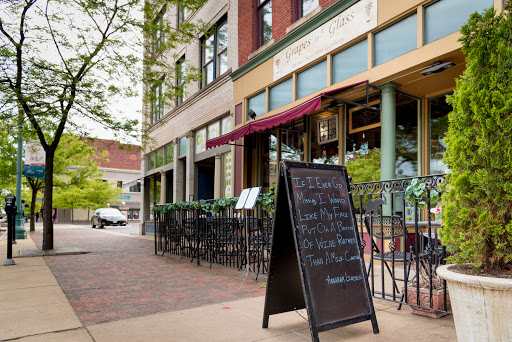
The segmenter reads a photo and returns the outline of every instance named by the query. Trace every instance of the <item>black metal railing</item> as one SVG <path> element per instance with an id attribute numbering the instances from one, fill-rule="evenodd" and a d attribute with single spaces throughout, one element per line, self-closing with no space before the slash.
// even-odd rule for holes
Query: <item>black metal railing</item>
<path id="1" fill-rule="evenodd" d="M 214 213 L 199 209 L 186 209 L 172 210 L 165 213 L 155 211 L 155 253 L 179 255 L 183 258 L 189 258 L 197 263 L 206 262 L 213 264 L 219 264 L 240 269 L 245 269 L 258 275 L 267 273 L 272 233 L 272 217 L 258 205 L 252 210 L 235 210 L 233 206 L 226 206 Z"/>
<path id="2" fill-rule="evenodd" d="M 432 316 L 450 313 L 451 309 L 445 281 L 439 279 L 435 272 L 437 266 L 445 263 L 446 248 L 440 244 L 438 234 L 441 224 L 434 217 L 430 210 L 435 206 L 430 195 L 434 191 L 439 191 L 439 185 L 444 182 L 445 174 L 419 177 L 351 184 L 351 190 L 362 248 L 365 254 L 371 292 L 374 297 L 399 303 L 398 308 L 405 304 Z M 175 210 L 164 213 L 155 212 L 155 253 L 171 254 L 194 260 L 199 264 L 204 262 L 242 269 L 258 274 L 267 274 L 272 236 L 272 217 L 258 204 L 254 210 L 235 210 L 233 206 L 225 206 L 213 213 L 201 209 Z M 420 179 L 426 184 L 424 208 L 419 208 L 418 204 L 406 201 L 404 194 L 407 188 L 415 178 Z"/>
<path id="3" fill-rule="evenodd" d="M 375 297 L 399 303 L 399 310 L 403 303 L 412 306 L 415 311 L 430 316 L 440 316 L 451 311 L 446 282 L 437 277 L 435 270 L 438 266 L 445 263 L 446 248 L 439 243 L 438 231 L 441 227 L 441 222 L 436 220 L 431 210 L 436 206 L 434 192 L 440 193 L 439 185 L 445 181 L 445 175 L 431 175 L 428 176 L 352 184 L 351 189 L 360 234 L 361 246 L 364 250 L 367 264 L 371 293 Z M 421 209 L 416 201 L 406 201 L 405 191 L 414 179 L 418 179 L 425 183 L 424 199 Z"/>

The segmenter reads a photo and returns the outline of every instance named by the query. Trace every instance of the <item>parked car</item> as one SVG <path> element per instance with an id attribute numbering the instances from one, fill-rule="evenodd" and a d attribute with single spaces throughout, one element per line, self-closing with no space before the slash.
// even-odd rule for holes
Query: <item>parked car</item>
<path id="1" fill-rule="evenodd" d="M 92 216 L 91 221 L 91 225 L 93 229 L 97 226 L 100 228 L 104 228 L 104 226 L 125 226 L 127 221 L 125 216 L 117 209 L 111 208 L 101 208 L 96 210 Z"/>

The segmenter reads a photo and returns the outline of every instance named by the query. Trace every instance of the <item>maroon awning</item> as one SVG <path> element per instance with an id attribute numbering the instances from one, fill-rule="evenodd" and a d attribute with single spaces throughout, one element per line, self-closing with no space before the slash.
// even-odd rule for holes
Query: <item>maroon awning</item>
<path id="1" fill-rule="evenodd" d="M 321 108 L 322 95 L 331 95 L 348 89 L 368 81 L 363 81 L 340 88 L 334 89 L 320 94 L 309 100 L 286 111 L 267 117 L 250 121 L 244 125 L 226 134 L 206 141 L 206 148 L 208 149 L 213 148 L 232 141 L 236 140 L 249 134 L 276 127 L 292 120 L 311 113 Z"/>

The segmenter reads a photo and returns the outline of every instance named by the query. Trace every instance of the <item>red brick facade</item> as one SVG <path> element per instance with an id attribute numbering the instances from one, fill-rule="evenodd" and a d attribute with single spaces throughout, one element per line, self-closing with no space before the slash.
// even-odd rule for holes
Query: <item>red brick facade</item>
<path id="1" fill-rule="evenodd" d="M 108 162 L 101 162 L 99 166 L 107 168 L 131 170 L 141 170 L 141 156 L 140 145 L 122 144 L 117 141 L 101 139 L 93 139 L 91 140 L 87 139 L 86 141 L 88 145 L 98 147 L 102 151 L 107 150 L 108 152 L 107 156 Z"/>
<path id="2" fill-rule="evenodd" d="M 239 2 L 238 14 L 239 14 L 238 26 L 239 32 L 239 53 L 238 58 L 240 66 L 244 65 L 248 60 L 249 55 L 259 48 L 258 43 L 259 34 L 258 29 L 258 17 L 256 11 L 256 0 L 244 0 Z M 298 0 L 272 0 L 272 36 L 275 43 L 286 35 L 286 29 L 298 19 Z M 324 10 L 338 0 L 319 0 L 319 3 L 323 10 Z"/>

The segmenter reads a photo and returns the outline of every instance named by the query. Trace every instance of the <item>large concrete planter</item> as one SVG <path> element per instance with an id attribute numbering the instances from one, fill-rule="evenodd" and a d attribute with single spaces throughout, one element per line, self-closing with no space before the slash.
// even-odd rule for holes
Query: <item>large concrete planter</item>
<path id="1" fill-rule="evenodd" d="M 451 265 L 445 265 L 438 268 L 436 271 L 439 276 L 447 281 L 452 307 L 458 342 L 485 341 L 512 341 L 512 323 L 510 317 L 510 312 L 512 312 L 512 279 L 497 278 L 468 275 L 454 272 L 449 269 Z"/>

